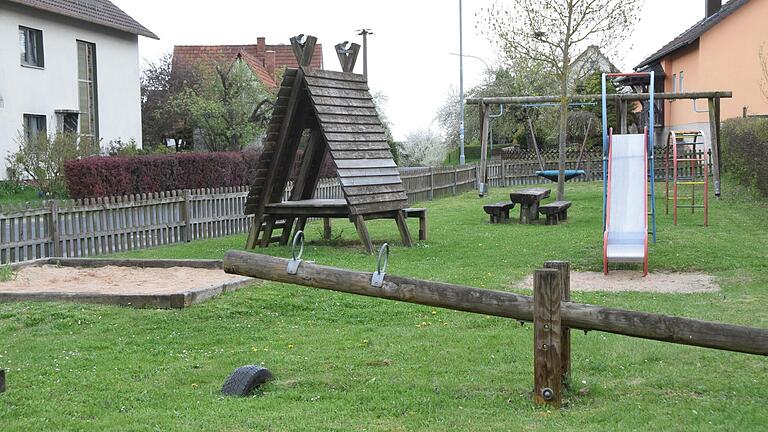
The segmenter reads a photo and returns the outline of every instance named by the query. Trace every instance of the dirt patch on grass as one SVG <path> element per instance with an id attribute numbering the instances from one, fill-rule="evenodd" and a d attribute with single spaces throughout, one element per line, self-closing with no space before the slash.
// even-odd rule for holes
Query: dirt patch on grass
<path id="1" fill-rule="evenodd" d="M 599 272 L 571 272 L 570 281 L 572 291 L 593 291 L 616 292 L 629 291 L 638 292 L 677 293 L 692 293 L 715 292 L 721 290 L 714 277 L 701 273 L 668 273 L 662 272 L 650 273 L 644 278 L 642 272 L 627 270 L 617 270 L 605 275 Z M 516 287 L 520 288 L 531 289 L 533 285 L 533 277 L 529 276 Z"/>
<path id="2" fill-rule="evenodd" d="M 171 294 L 206 288 L 243 280 L 243 276 L 226 274 L 223 270 L 180 267 L 164 268 L 145 268 L 110 266 L 93 268 L 60 267 L 52 265 L 24 267 L 16 273 L 13 279 L 7 282 L 0 282 L 0 292 L 22 293 L 27 292 L 120 294 L 141 295 Z"/>

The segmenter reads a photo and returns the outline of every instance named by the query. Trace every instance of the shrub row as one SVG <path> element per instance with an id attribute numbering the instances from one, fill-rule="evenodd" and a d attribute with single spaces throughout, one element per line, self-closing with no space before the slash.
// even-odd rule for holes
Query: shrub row
<path id="1" fill-rule="evenodd" d="M 252 150 L 241 152 L 199 153 L 181 153 L 165 155 L 92 157 L 65 162 L 65 175 L 70 198 L 75 199 L 159 192 L 172 190 L 242 186 L 250 184 L 255 176 L 260 153 Z M 321 177 L 330 177 L 336 175 L 332 163 L 328 157 L 321 168 Z M 291 171 L 291 177 L 297 175 L 303 152 L 299 152 L 296 163 Z"/>
<path id="2" fill-rule="evenodd" d="M 722 165 L 724 170 L 733 175 L 742 183 L 755 189 L 764 196 L 768 196 L 768 118 L 737 118 L 728 120 L 723 123 L 721 131 L 722 141 Z"/>

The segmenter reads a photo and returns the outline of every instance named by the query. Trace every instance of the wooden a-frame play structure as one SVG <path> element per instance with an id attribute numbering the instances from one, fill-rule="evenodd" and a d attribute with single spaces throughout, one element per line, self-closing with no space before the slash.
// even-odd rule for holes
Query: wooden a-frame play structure
<path id="1" fill-rule="evenodd" d="M 291 38 L 291 44 L 300 68 L 286 70 L 280 87 L 257 170 L 246 204 L 245 214 L 255 216 L 247 241 L 247 248 L 266 247 L 273 242 L 288 244 L 292 230 L 303 230 L 308 218 L 347 218 L 354 223 L 360 239 L 370 254 L 374 249 L 364 222 L 371 219 L 395 219 L 405 246 L 412 244 L 406 221 L 407 197 L 365 78 L 352 72 L 360 48 L 358 44 L 337 45 L 336 49 L 342 66 L 342 72 L 314 69 L 309 66 L 318 40 L 313 36 Z M 328 151 L 337 171 L 344 199 L 313 199 L 322 164 Z M 301 165 L 288 201 L 281 202 L 303 136 L 308 136 Z M 281 230 L 280 236 L 273 236 L 274 230 Z"/>

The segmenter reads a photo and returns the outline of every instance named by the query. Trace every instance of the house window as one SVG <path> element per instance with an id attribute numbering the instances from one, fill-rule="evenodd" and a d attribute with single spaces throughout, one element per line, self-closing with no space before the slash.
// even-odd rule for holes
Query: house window
<path id="1" fill-rule="evenodd" d="M 25 139 L 29 142 L 34 142 L 47 134 L 47 124 L 45 115 L 23 114 L 23 130 Z"/>
<path id="2" fill-rule="evenodd" d="M 22 65 L 38 67 L 44 67 L 44 56 L 42 31 L 26 27 L 20 26 L 19 31 L 20 57 L 21 63 Z"/>
<path id="3" fill-rule="evenodd" d="M 64 133 L 78 133 L 79 118 L 79 114 L 77 111 L 67 110 L 56 110 L 57 120 L 57 131 Z"/>
<path id="4" fill-rule="evenodd" d="M 99 135 L 98 126 L 98 103 L 97 84 L 96 51 L 95 44 L 81 41 L 77 41 L 78 63 L 78 74 L 79 114 L 80 133 L 84 139 L 90 139 L 92 143 L 97 143 Z"/>
<path id="5" fill-rule="evenodd" d="M 679 76 L 679 92 L 684 92 L 684 75 L 683 71 L 680 71 Z"/>
<path id="6" fill-rule="evenodd" d="M 673 74 L 672 83 L 672 91 L 674 94 L 677 90 L 677 74 Z"/>

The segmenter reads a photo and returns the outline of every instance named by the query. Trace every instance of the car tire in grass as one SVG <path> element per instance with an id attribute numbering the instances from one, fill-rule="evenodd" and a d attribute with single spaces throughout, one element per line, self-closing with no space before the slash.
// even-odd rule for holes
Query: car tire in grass
<path id="1" fill-rule="evenodd" d="M 222 387 L 221 393 L 226 396 L 240 396 L 242 397 L 251 395 L 257 388 L 274 378 L 271 372 L 267 369 L 263 367 L 254 365 L 248 365 L 237 368 L 227 379 Z"/>

